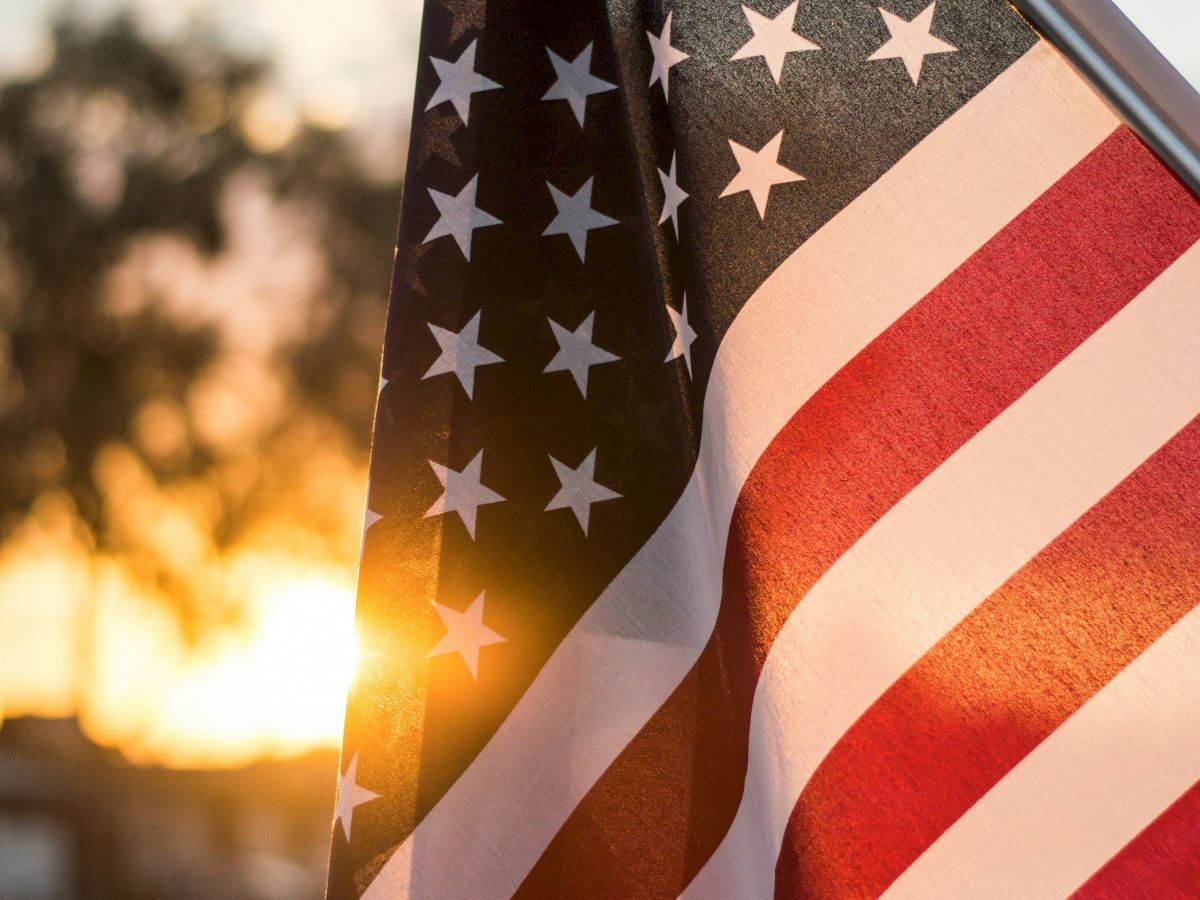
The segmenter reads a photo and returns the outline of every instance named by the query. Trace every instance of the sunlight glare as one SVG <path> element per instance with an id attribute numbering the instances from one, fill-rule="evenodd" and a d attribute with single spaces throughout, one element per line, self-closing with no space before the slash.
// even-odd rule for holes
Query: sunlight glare
<path id="1" fill-rule="evenodd" d="M 318 746 L 334 747 L 339 743 L 345 697 L 357 668 L 358 644 L 353 622 L 353 593 L 342 572 L 305 571 L 294 559 L 283 569 L 281 560 L 263 557 L 253 560 L 260 586 L 244 630 L 222 631 L 181 663 L 154 716 L 139 733 L 121 742 L 123 751 L 135 762 L 154 760 L 177 766 L 235 765 L 260 756 L 290 756 Z M 118 629 L 128 636 L 129 624 Z"/>

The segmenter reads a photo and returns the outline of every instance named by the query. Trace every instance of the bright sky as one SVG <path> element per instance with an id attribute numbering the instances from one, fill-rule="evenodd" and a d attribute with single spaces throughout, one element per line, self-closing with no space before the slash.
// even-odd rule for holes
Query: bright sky
<path id="1" fill-rule="evenodd" d="M 77 6 L 101 17 L 123 8 L 132 8 L 154 33 L 170 37 L 195 20 L 211 24 L 236 47 L 275 57 L 285 87 L 303 102 L 351 99 L 358 118 L 386 122 L 389 127 L 407 122 L 420 25 L 421 0 L 142 0 L 79 0 Z M 1196 0 L 1116 0 L 1116 3 L 1200 90 L 1200 2 Z M 0 73 L 33 67 L 45 55 L 45 24 L 60 0 L 0 0 L 4 23 L 0 31 Z"/>
<path id="2" fill-rule="evenodd" d="M 1119 7 L 1160 50 L 1190 82 L 1200 90 L 1200 3 L 1195 0 L 1114 0 Z"/>
<path id="3" fill-rule="evenodd" d="M 411 97 L 418 50 L 422 0 L 167 0 L 76 0 L 70 8 L 101 21 L 123 10 L 131 10 L 150 34 L 169 39 L 182 33 L 193 22 L 221 35 L 234 50 L 273 59 L 283 91 L 302 106 L 343 106 L 347 119 L 377 139 L 381 130 L 404 139 L 411 114 Z M 49 59 L 49 45 L 46 27 L 64 0 L 0 0 L 0 77 L 36 70 Z"/>

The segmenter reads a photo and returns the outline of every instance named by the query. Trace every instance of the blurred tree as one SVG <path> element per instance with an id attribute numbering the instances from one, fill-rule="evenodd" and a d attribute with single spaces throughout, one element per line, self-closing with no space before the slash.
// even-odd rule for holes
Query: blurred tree
<path id="1" fill-rule="evenodd" d="M 303 541 L 325 540 L 331 557 L 353 560 L 344 522 L 324 513 L 326 495 L 310 466 L 362 466 L 368 443 L 400 185 L 371 179 L 347 134 L 307 123 L 273 86 L 265 64 L 235 57 L 202 32 L 170 47 L 147 40 L 127 17 L 100 27 L 57 24 L 53 62 L 35 77 L 0 85 L 0 543 L 48 496 L 68 505 L 96 552 L 118 556 L 195 625 L 230 614 L 238 598 L 214 596 L 211 582 L 191 576 L 198 559 L 218 554 L 265 521 L 303 520 Z M 190 514 L 190 529 L 173 530 L 161 506 L 167 501 Z M 176 553 L 199 530 L 208 549 Z"/>

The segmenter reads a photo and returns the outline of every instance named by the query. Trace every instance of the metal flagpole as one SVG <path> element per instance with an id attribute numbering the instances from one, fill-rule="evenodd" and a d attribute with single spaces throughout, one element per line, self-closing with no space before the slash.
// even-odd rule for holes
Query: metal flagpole
<path id="1" fill-rule="evenodd" d="M 1110 0 L 1011 0 L 1016 8 L 1095 86 L 1121 116 L 1196 193 L 1200 195 L 1200 95 Z"/>

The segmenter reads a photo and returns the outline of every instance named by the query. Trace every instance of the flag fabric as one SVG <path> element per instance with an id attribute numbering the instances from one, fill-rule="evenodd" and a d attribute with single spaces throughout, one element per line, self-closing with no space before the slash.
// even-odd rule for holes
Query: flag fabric
<path id="1" fill-rule="evenodd" d="M 358 598 L 362 661 L 348 709 L 330 865 L 329 897 L 1023 897 L 1200 895 L 1200 203 L 1003 0 L 668 0 L 428 0 L 377 412 Z"/>

